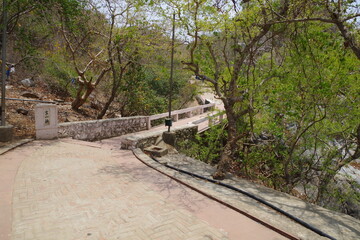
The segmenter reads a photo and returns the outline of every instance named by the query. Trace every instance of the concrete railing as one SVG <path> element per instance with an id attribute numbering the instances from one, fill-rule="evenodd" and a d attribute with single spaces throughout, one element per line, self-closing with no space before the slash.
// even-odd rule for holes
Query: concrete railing
<path id="1" fill-rule="evenodd" d="M 192 124 L 199 125 L 204 122 L 208 121 L 208 123 L 206 127 L 199 128 L 198 131 L 200 133 L 205 131 L 210 128 L 210 127 L 218 124 L 222 122 L 226 117 L 226 114 L 223 110 L 222 112 L 214 113 L 211 114 L 205 117 L 195 121 L 191 122 Z"/>
<path id="2" fill-rule="evenodd" d="M 184 109 L 176 110 L 171 112 L 171 116 L 174 122 L 178 121 L 179 119 L 179 115 L 182 114 L 186 114 L 188 118 L 193 117 L 191 116 L 198 115 L 204 113 L 205 109 L 211 108 L 215 107 L 215 103 L 211 103 L 211 104 L 202 105 L 194 107 L 192 107 Z M 164 113 L 153 115 L 149 117 L 149 128 L 151 128 L 151 122 L 152 120 L 156 120 L 164 118 L 166 118 L 170 115 L 169 114 L 167 111 L 166 113 Z"/>

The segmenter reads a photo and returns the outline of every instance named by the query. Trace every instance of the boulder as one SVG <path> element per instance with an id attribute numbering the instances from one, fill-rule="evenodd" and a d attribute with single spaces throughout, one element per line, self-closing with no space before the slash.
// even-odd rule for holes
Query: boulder
<path id="1" fill-rule="evenodd" d="M 65 122 L 75 122 L 79 120 L 74 116 L 67 116 L 65 120 Z"/>
<path id="2" fill-rule="evenodd" d="M 91 101 L 90 104 L 90 106 L 92 109 L 99 110 L 99 111 L 102 110 L 102 107 L 100 102 L 96 101 Z"/>
<path id="3" fill-rule="evenodd" d="M 29 111 L 25 109 L 20 108 L 16 110 L 17 112 L 17 113 L 25 115 L 28 115 Z"/>
<path id="4" fill-rule="evenodd" d="M 31 87 L 35 86 L 35 84 L 34 80 L 27 78 L 29 79 L 25 79 L 20 82 L 23 86 L 27 87 Z"/>

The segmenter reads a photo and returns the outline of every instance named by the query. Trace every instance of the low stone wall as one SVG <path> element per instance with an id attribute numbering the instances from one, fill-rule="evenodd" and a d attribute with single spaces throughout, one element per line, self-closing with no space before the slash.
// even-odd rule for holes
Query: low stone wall
<path id="1" fill-rule="evenodd" d="M 149 117 L 143 116 L 137 116 L 135 117 L 129 117 L 109 119 L 88 121 L 74 122 L 63 123 L 59 124 L 58 133 L 58 137 L 62 138 L 67 137 L 71 137 L 75 139 L 90 141 L 94 141 L 112 137 L 114 137 L 141 131 L 148 129 Z"/>
<path id="2" fill-rule="evenodd" d="M 161 141 L 163 132 L 166 131 L 165 128 L 164 130 L 153 132 L 138 133 L 127 137 L 121 140 L 121 148 L 124 149 L 134 149 L 138 148 L 143 149 L 152 145 L 156 145 Z M 187 124 L 189 125 L 178 127 L 173 127 L 170 131 L 175 132 L 176 136 L 176 143 L 184 141 L 185 139 L 194 138 L 198 130 L 198 126 L 191 124 Z"/>
<path id="3" fill-rule="evenodd" d="M 174 131 L 176 136 L 176 138 L 175 147 L 178 148 L 180 143 L 186 140 L 195 140 L 195 136 L 198 132 L 198 126 L 196 125 L 188 124 L 187 126 L 179 128 Z"/>

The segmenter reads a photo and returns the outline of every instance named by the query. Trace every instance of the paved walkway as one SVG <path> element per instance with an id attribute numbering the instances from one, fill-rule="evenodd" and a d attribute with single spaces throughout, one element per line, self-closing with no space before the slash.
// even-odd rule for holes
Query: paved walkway
<path id="1" fill-rule="evenodd" d="M 68 139 L 52 141 L 35 141 L 10 151 L 0 149 L 0 240 L 32 240 L 56 240 L 91 239 L 95 240 L 132 239 L 156 240 L 160 239 L 207 239 L 218 240 L 227 239 L 266 240 L 286 238 L 237 212 L 206 197 L 144 165 L 129 151 L 119 150 L 121 136 L 96 143 L 92 143 Z M 244 180 L 239 181 L 231 178 L 225 182 L 245 189 L 288 211 L 341 240 L 358 239 L 360 232 L 359 221 L 346 215 L 336 213 L 311 205 L 287 195 L 248 182 Z M 260 204 L 242 195 L 215 185 L 180 174 L 154 162 L 145 155 L 139 152 L 144 162 L 173 177 L 216 198 L 294 235 L 309 240 L 324 238 Z M 174 158 L 170 159 L 162 159 L 171 164 L 202 175 L 208 176 L 213 169 L 200 163 L 189 162 Z M 173 126 L 180 126 L 205 117 L 206 114 L 176 122 Z M 158 126 L 149 131 L 167 130 L 165 126 Z M 207 122 L 202 122 L 200 128 L 207 127 Z"/>
<path id="2" fill-rule="evenodd" d="M 228 174 L 226 179 L 221 182 L 228 184 L 258 197 L 307 223 L 337 240 L 360 240 L 360 220 L 354 218 L 348 215 L 322 208 L 322 207 L 309 203 L 288 194 L 280 192 L 252 182 Z M 155 162 L 139 150 L 135 150 L 135 153 L 141 157 L 145 162 L 193 187 L 198 189 L 228 204 L 270 224 L 270 225 L 294 235 L 303 240 L 329 239 L 325 237 L 322 237 L 316 233 L 270 208 L 242 194 L 212 183 L 202 181 L 187 175 L 181 174 Z M 214 167 L 181 154 L 169 154 L 161 158 L 157 158 L 160 162 L 199 175 L 211 178 L 211 174 L 215 171 Z"/>
<path id="3" fill-rule="evenodd" d="M 85 142 L 67 139 L 52 141 L 34 141 L 0 156 L 0 212 L 0 240 L 32 239 L 41 240 L 57 239 L 61 240 L 84 239 L 142 239 L 146 240 L 153 239 L 252 239 L 286 239 L 280 235 L 228 208 L 199 194 L 161 174 L 147 167 L 136 159 L 132 152 L 119 150 L 111 145 Z"/>
<path id="4" fill-rule="evenodd" d="M 206 119 L 209 115 L 210 114 L 215 112 L 205 112 L 205 113 L 198 115 L 196 115 L 190 118 L 184 118 L 179 120 L 175 122 L 172 122 L 173 126 L 170 128 L 183 126 L 189 124 L 198 120 L 204 120 L 200 123 L 196 124 L 198 127 L 198 131 L 200 132 L 209 127 L 209 122 L 207 118 L 205 121 L 205 117 Z M 149 131 L 153 132 L 161 130 L 166 131 L 167 131 L 168 127 L 164 126 L 164 124 L 156 126 L 153 127 L 149 130 L 143 131 L 145 132 L 149 132 Z"/>

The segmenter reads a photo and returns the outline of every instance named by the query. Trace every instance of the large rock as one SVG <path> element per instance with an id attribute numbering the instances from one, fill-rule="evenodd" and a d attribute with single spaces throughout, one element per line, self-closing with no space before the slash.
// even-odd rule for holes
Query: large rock
<path id="1" fill-rule="evenodd" d="M 67 116 L 65 120 L 65 122 L 74 122 L 79 121 L 77 120 L 79 119 L 74 116 Z"/>
<path id="2" fill-rule="evenodd" d="M 337 208 L 341 211 L 355 218 L 360 219 L 360 171 L 359 169 L 348 164 L 342 168 L 336 176 L 335 180 L 334 188 L 337 189 L 337 201 L 333 201 L 331 207 L 335 209 Z M 360 160 L 356 160 L 355 162 L 360 162 Z"/>
<path id="3" fill-rule="evenodd" d="M 167 144 L 172 145 L 170 146 L 175 146 L 176 142 L 176 133 L 174 132 L 163 132 L 162 137 L 163 141 Z"/>
<path id="4" fill-rule="evenodd" d="M 90 106 L 92 109 L 99 110 L 99 111 L 102 110 L 102 107 L 100 102 L 95 100 L 96 101 L 91 101 L 90 104 Z"/>
<path id="5" fill-rule="evenodd" d="M 21 96 L 29 98 L 34 98 L 39 99 L 39 96 L 37 94 L 30 92 L 23 92 L 22 91 Z"/>
<path id="6" fill-rule="evenodd" d="M 35 86 L 35 84 L 34 80 L 27 78 L 29 79 L 25 79 L 20 82 L 23 86 L 27 87 L 31 87 Z"/>
<path id="7" fill-rule="evenodd" d="M 25 109 L 20 108 L 16 110 L 17 112 L 18 113 L 24 115 L 28 115 L 29 111 Z"/>

